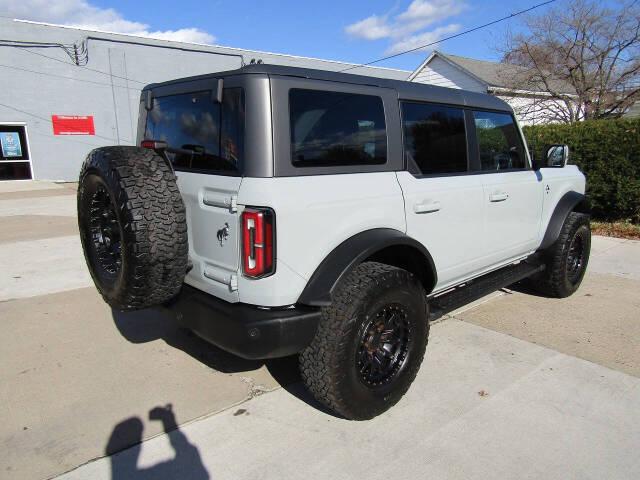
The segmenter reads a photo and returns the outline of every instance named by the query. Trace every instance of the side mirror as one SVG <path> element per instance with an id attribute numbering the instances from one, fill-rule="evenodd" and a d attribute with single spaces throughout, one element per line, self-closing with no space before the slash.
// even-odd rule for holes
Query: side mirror
<path id="1" fill-rule="evenodd" d="M 569 149 L 568 145 L 554 144 L 556 145 L 549 145 L 545 148 L 540 167 L 555 168 L 560 168 L 564 167 L 568 163 L 569 155 Z"/>

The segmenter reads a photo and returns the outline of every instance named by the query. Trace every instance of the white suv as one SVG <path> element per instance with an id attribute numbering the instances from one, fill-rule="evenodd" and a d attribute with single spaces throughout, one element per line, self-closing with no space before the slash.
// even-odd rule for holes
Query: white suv
<path id="1" fill-rule="evenodd" d="M 138 130 L 140 147 L 103 147 L 90 152 L 82 168 L 78 193 L 79 226 L 86 259 L 98 290 L 114 309 L 128 310 L 159 306 L 170 310 L 179 322 L 220 347 L 246 358 L 269 358 L 299 353 L 302 376 L 313 396 L 348 419 L 367 419 L 385 411 L 403 396 L 418 371 L 427 343 L 430 319 L 482 295 L 527 277 L 543 293 L 561 298 L 575 292 L 583 277 L 591 248 L 584 177 L 575 166 L 567 165 L 568 147 L 554 144 L 544 154 L 542 164 L 533 164 L 511 107 L 493 96 L 427 85 L 287 67 L 252 65 L 235 70 L 151 85 L 142 91 Z"/>

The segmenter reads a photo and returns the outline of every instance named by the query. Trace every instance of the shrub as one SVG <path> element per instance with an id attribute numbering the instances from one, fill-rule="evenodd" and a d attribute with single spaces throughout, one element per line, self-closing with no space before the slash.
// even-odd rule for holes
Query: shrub
<path id="1" fill-rule="evenodd" d="M 625 220 L 638 224 L 640 220 L 640 118 L 635 119 L 603 120 L 591 120 L 570 125 L 562 124 L 554 124 L 524 127 L 523 130 L 529 146 L 536 157 L 541 156 L 547 144 L 568 144 L 570 148 L 570 163 L 577 164 L 587 179 L 587 195 L 590 200 L 594 219 L 610 221 Z"/>

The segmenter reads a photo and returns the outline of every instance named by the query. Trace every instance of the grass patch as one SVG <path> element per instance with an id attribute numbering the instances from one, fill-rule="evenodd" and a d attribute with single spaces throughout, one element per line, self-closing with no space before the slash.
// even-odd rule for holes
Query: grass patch
<path id="1" fill-rule="evenodd" d="M 640 225 L 636 225 L 628 222 L 607 222 L 591 221 L 591 227 L 592 233 L 598 235 L 613 237 L 628 239 L 640 240 Z"/>

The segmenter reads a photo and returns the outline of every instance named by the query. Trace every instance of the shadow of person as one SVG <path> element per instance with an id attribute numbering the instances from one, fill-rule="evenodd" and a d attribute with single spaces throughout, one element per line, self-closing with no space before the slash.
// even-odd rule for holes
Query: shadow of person
<path id="1" fill-rule="evenodd" d="M 186 478 L 200 480 L 209 479 L 210 475 L 204 466 L 198 448 L 190 443 L 184 434 L 178 427 L 171 405 L 162 407 L 156 407 L 149 412 L 149 419 L 161 421 L 175 455 L 173 459 L 161 462 L 146 468 L 138 468 L 137 464 L 140 455 L 143 429 L 143 422 L 137 417 L 132 417 L 121 422 L 115 426 L 105 449 L 105 453 L 110 456 L 112 480 L 144 479 L 153 480 Z M 130 449 L 121 451 L 124 445 L 130 445 L 136 443 Z"/>

